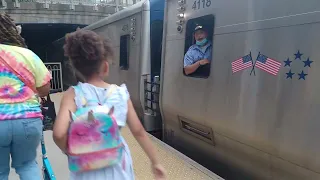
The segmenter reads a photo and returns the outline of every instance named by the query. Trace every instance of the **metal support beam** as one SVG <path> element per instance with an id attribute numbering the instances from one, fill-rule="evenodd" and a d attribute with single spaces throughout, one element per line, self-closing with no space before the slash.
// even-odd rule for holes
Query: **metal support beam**
<path id="1" fill-rule="evenodd" d="M 48 9 L 50 8 L 50 4 L 58 4 L 69 5 L 70 10 L 75 10 L 75 6 L 78 5 L 89 6 L 93 7 L 94 10 L 99 10 L 98 6 L 107 7 L 113 7 L 115 8 L 115 12 L 117 12 L 124 8 L 134 4 L 142 0 L 95 0 L 75 0 L 77 1 L 71 0 L 35 0 L 31 2 L 28 3 L 40 3 L 43 8 Z M 0 0 L 0 8 L 7 8 L 7 0 Z M 12 0 L 13 4 L 15 8 L 20 8 L 20 4 L 19 0 Z"/>
<path id="2" fill-rule="evenodd" d="M 7 6 L 7 4 L 5 0 L 1 0 L 0 3 L 0 7 L 2 8 L 6 8 Z"/>
<path id="3" fill-rule="evenodd" d="M 44 2 L 43 6 L 45 9 L 49 9 L 49 4 L 48 0 L 44 0 Z"/>
<path id="4" fill-rule="evenodd" d="M 118 12 L 119 10 L 119 0 L 115 0 L 116 5 L 115 10 L 115 12 Z"/>
<path id="5" fill-rule="evenodd" d="M 93 8 L 94 11 L 98 11 L 99 7 L 98 9 L 98 5 L 95 5 Z"/>
<path id="6" fill-rule="evenodd" d="M 72 0 L 70 0 L 70 10 L 75 10 L 75 8 L 74 1 Z"/>
<path id="7" fill-rule="evenodd" d="M 14 7 L 16 8 L 20 8 L 20 4 L 18 0 L 14 0 Z"/>

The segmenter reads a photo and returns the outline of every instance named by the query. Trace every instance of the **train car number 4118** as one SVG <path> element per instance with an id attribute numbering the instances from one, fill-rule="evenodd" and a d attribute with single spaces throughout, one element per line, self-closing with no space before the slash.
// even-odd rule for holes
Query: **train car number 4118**
<path id="1" fill-rule="evenodd" d="M 212 3 L 211 0 L 197 0 L 195 1 L 194 2 L 192 8 L 193 10 L 197 10 L 205 8 L 210 7 Z"/>

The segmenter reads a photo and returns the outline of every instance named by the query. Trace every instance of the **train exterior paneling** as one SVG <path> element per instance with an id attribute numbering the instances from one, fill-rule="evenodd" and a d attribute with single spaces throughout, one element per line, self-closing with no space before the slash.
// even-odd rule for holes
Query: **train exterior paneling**
<path id="1" fill-rule="evenodd" d="M 146 77 L 148 82 L 153 80 L 154 76 L 160 76 L 161 56 L 162 27 L 163 19 L 164 1 L 160 0 L 144 0 L 109 17 L 99 21 L 84 28 L 85 29 L 89 29 L 94 31 L 101 35 L 109 38 L 114 46 L 115 54 L 114 60 L 110 66 L 110 75 L 108 81 L 117 84 L 126 83 L 131 95 L 131 99 L 139 117 L 143 120 L 145 116 L 150 116 L 150 110 L 144 108 L 149 105 L 153 98 L 149 96 L 149 101 L 146 105 L 145 89 L 147 85 L 143 84 Z M 121 61 L 121 57 L 123 54 L 120 40 L 125 34 L 131 37 L 128 43 L 128 65 L 127 69 L 122 69 Z M 150 131 L 154 131 L 152 127 Z"/>
<path id="2" fill-rule="evenodd" d="M 320 134 L 319 108 L 320 100 L 318 94 L 320 87 L 316 73 L 320 67 L 318 60 L 320 56 L 318 49 L 320 42 L 319 32 L 320 28 L 320 1 L 316 0 L 263 0 L 259 1 L 247 0 L 228 1 L 220 0 L 201 0 L 198 7 L 198 0 L 186 0 L 184 17 L 186 21 L 183 32 L 179 34 L 177 27 L 178 1 L 167 0 L 165 35 L 163 50 L 161 85 L 161 107 L 165 130 L 165 141 L 169 144 L 185 153 L 223 177 L 229 179 L 320 179 L 320 144 L 316 141 Z M 185 76 L 182 71 L 183 63 L 186 28 L 188 20 L 210 14 L 214 14 L 213 53 L 210 76 L 206 78 L 197 78 Z M 231 62 L 251 52 L 254 61 L 259 52 L 282 63 L 282 67 L 276 77 L 256 68 L 255 73 L 250 75 L 251 68 L 234 74 L 232 73 Z M 213 135 L 211 140 L 201 140 L 200 136 L 183 129 L 183 122 L 189 122 L 198 129 L 212 131 Z M 303 70 L 308 74 L 305 81 L 296 76 L 292 79 L 287 79 L 287 74 L 290 69 L 297 74 Z M 302 66 L 309 56 L 313 62 L 310 68 Z M 291 67 L 285 66 L 284 61 L 289 57 L 292 62 Z M 295 59 L 298 50 L 303 53 L 302 60 Z M 241 171 L 231 171 L 238 168 Z"/>
<path id="3" fill-rule="evenodd" d="M 110 39 L 114 49 L 115 55 L 113 60 L 110 64 L 110 70 L 108 82 L 118 84 L 125 83 L 130 93 L 131 99 L 139 117 L 142 118 L 144 113 L 143 75 L 150 72 L 150 62 L 145 63 L 147 58 L 149 62 L 150 52 L 150 38 L 144 34 L 150 34 L 150 16 L 149 1 L 142 1 L 111 16 L 84 28 L 85 29 L 93 30 L 99 34 Z M 128 42 L 128 65 L 127 69 L 120 69 L 120 37 L 124 35 L 128 35 L 130 39 Z M 134 27 L 135 36 L 132 40 L 132 31 Z M 134 25 L 132 24 L 134 18 Z"/>
<path id="4" fill-rule="evenodd" d="M 145 113 L 149 113 L 149 111 L 145 110 L 145 87 L 144 80 L 146 76 L 149 82 L 152 80 L 154 76 L 160 76 L 162 31 L 163 19 L 164 1 L 160 0 L 143 0 L 134 5 L 83 28 L 84 29 L 92 30 L 105 37 L 109 38 L 114 49 L 115 54 L 113 61 L 110 62 L 110 72 L 108 81 L 111 83 L 121 84 L 125 82 L 130 92 L 131 99 L 139 117 L 143 119 Z M 74 85 L 79 81 L 83 81 L 83 79 L 79 73 L 75 72 L 65 58 L 62 58 L 63 68 L 64 74 L 68 75 L 64 77 L 65 87 L 67 88 L 72 85 Z M 64 37 L 55 41 L 48 49 L 53 52 L 49 54 L 51 58 L 63 57 L 63 51 Z M 123 36 L 128 36 L 127 47 L 126 49 L 127 59 L 127 67 L 123 67 L 120 59 L 124 52 L 120 52 L 121 50 L 120 42 Z M 153 40 L 153 44 L 149 42 Z"/>
<path id="5" fill-rule="evenodd" d="M 134 41 L 130 40 L 128 49 L 129 53 L 129 68 L 126 70 L 121 70 L 119 66 L 120 62 L 120 36 L 130 34 L 130 32 L 128 32 L 130 29 L 123 31 L 123 26 L 130 25 L 130 18 L 136 18 L 136 23 L 137 25 L 136 30 L 141 32 L 141 13 L 138 13 L 126 18 L 100 27 L 92 30 L 103 36 L 107 37 L 111 40 L 115 54 L 113 60 L 110 64 L 110 70 L 108 80 L 108 82 L 112 83 L 119 84 L 125 83 L 130 93 L 131 99 L 140 115 L 143 111 L 140 101 L 140 89 L 139 87 L 141 75 L 139 70 L 140 68 L 140 54 L 141 36 L 138 32 Z"/>

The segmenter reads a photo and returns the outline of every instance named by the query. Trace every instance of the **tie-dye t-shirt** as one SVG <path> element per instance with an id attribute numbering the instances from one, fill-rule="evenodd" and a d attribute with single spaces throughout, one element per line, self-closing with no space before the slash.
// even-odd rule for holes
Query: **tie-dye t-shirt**
<path id="1" fill-rule="evenodd" d="M 5 65 L 0 60 L 0 120 L 7 120 L 16 119 L 31 118 L 42 117 L 39 101 L 33 90 L 26 85 Z M 51 79 L 51 75 L 41 60 L 36 54 L 29 50 L 21 47 L 0 44 L 0 57 L 4 60 L 28 82 L 35 87 L 40 87 L 48 83 Z"/>

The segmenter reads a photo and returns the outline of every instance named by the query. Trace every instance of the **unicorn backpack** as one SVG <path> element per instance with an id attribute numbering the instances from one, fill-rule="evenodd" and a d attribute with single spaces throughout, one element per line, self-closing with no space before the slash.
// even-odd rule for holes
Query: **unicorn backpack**
<path id="1" fill-rule="evenodd" d="M 120 138 L 120 131 L 116 121 L 113 115 L 114 107 L 109 108 L 105 105 L 101 105 L 98 101 L 96 104 L 88 104 L 83 92 L 79 86 L 75 86 L 75 91 L 78 91 L 77 95 L 81 95 L 84 102 L 83 108 L 78 108 L 75 113 L 70 112 L 71 120 L 69 129 L 68 142 L 67 146 L 68 148 L 69 169 L 73 172 L 80 172 L 108 167 L 120 162 L 122 157 L 123 147 L 124 147 Z M 107 92 L 106 96 L 110 95 L 115 85 L 111 85 Z"/>

